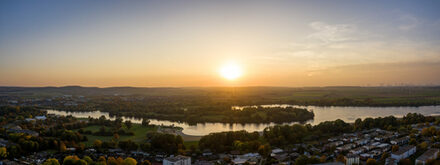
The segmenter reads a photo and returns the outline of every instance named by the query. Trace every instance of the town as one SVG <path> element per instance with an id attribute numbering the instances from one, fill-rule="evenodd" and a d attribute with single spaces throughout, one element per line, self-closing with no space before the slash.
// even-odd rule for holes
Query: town
<path id="1" fill-rule="evenodd" d="M 112 121 L 104 118 L 96 119 L 79 119 L 69 116 L 60 116 L 47 114 L 43 111 L 30 107 L 24 107 L 4 106 L 0 112 L 2 116 L 0 120 L 1 126 L 0 153 L 2 164 L 46 164 L 56 162 L 60 164 L 66 164 L 70 161 L 79 163 L 84 162 L 91 164 L 111 164 L 112 161 L 122 163 L 127 162 L 143 164 L 186 165 L 194 164 L 199 165 L 230 164 L 284 164 L 288 165 L 296 164 L 430 164 L 437 163 L 440 144 L 440 120 L 434 117 L 409 114 L 400 120 L 390 117 L 375 119 L 367 119 L 351 124 L 341 121 L 327 122 L 313 127 L 297 125 L 266 128 L 263 132 L 248 133 L 244 131 L 220 133 L 214 133 L 201 138 L 198 146 L 192 145 L 187 147 L 180 136 L 153 131 L 159 126 L 151 125 L 145 122 L 138 126 L 151 128 L 152 132 L 146 132 L 142 141 L 138 143 L 130 140 L 123 140 L 119 137 L 130 137 L 133 132 L 124 131 L 125 127 L 133 127 L 130 122 Z M 95 132 L 83 130 L 96 125 L 103 125 L 110 127 L 118 127 L 117 131 L 101 130 Z M 320 130 L 324 138 L 308 139 L 305 134 L 315 136 L 313 132 L 294 134 L 305 130 Z M 371 121 L 380 121 L 385 123 L 389 119 L 395 124 L 388 124 L 388 129 L 378 128 L 368 128 L 374 125 Z M 280 141 L 279 137 L 272 139 L 271 134 L 276 134 L 276 130 L 291 129 L 284 135 L 275 135 L 281 137 L 286 141 Z M 231 145 L 214 139 L 224 135 L 230 136 Z M 326 125 L 343 132 L 340 133 L 325 133 Z M 95 139 L 91 145 L 86 145 L 91 137 L 96 136 L 110 141 Z M 353 128 L 357 131 L 344 130 Z M 412 124 L 396 124 L 396 122 Z"/>

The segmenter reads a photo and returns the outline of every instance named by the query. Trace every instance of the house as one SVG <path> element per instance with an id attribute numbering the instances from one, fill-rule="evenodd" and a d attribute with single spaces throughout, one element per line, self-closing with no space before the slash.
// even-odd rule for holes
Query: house
<path id="1" fill-rule="evenodd" d="M 197 161 L 193 164 L 198 165 L 214 165 L 214 163 L 210 161 L 202 160 L 198 160 L 200 161 Z"/>
<path id="2" fill-rule="evenodd" d="M 378 142 L 375 142 L 370 145 L 377 146 L 381 144 L 382 143 Z"/>
<path id="3" fill-rule="evenodd" d="M 338 140 L 338 138 L 334 137 L 333 138 L 329 138 L 328 140 L 329 142 L 333 142 Z"/>
<path id="4" fill-rule="evenodd" d="M 340 147 L 335 148 L 340 151 L 347 151 L 351 149 L 356 145 L 353 144 L 347 144 Z"/>
<path id="5" fill-rule="evenodd" d="M 360 154 L 360 159 L 363 160 L 367 160 L 368 158 L 372 158 L 373 156 L 372 155 L 367 153 L 362 153 L 364 154 Z"/>
<path id="6" fill-rule="evenodd" d="M 367 139 L 362 139 L 355 142 L 357 145 L 364 145 L 368 143 L 370 141 Z"/>
<path id="7" fill-rule="evenodd" d="M 411 145 L 406 146 L 400 147 L 398 151 L 394 152 L 392 152 L 391 157 L 392 158 L 398 160 L 396 161 L 401 161 L 399 160 L 404 159 L 410 156 L 416 152 L 416 147 Z"/>
<path id="8" fill-rule="evenodd" d="M 364 148 L 368 151 L 372 150 L 373 149 L 377 147 L 372 145 L 371 145 L 367 145 L 362 147 Z"/>
<path id="9" fill-rule="evenodd" d="M 7 141 L 9 140 L 5 140 L 1 138 L 0 139 L 0 147 L 6 147 L 12 145 L 16 145 L 14 143 Z"/>
<path id="10" fill-rule="evenodd" d="M 356 148 L 352 150 L 350 150 L 350 153 L 357 155 L 361 154 L 361 153 L 365 152 L 365 148 L 359 147 L 360 148 Z"/>
<path id="11" fill-rule="evenodd" d="M 234 150 L 229 152 L 231 153 L 229 154 L 234 155 L 240 155 L 240 151 L 236 150 Z"/>
<path id="12" fill-rule="evenodd" d="M 31 130 L 23 129 L 10 129 L 7 131 L 15 133 L 22 133 L 27 134 L 33 136 L 39 136 L 39 133 L 36 132 Z"/>
<path id="13" fill-rule="evenodd" d="M 179 156 L 170 157 L 163 159 L 163 165 L 191 165 L 191 158 L 186 156 L 178 155 Z"/>
<path id="14" fill-rule="evenodd" d="M 427 161 L 436 159 L 438 157 L 439 149 L 435 149 L 433 148 L 431 149 L 430 149 L 417 158 L 415 161 L 416 164 L 420 164 L 424 165 L 428 162 Z"/>
<path id="15" fill-rule="evenodd" d="M 385 165 L 397 165 L 398 161 L 392 158 L 387 158 L 385 162 Z"/>
<path id="16" fill-rule="evenodd" d="M 346 157 L 345 155 L 346 165 L 351 165 L 356 164 L 356 165 L 360 163 L 359 160 L 360 159 L 359 156 L 351 154 L 347 154 L 347 155 Z"/>
<path id="17" fill-rule="evenodd" d="M 205 156 L 210 156 L 214 154 L 208 149 L 206 149 L 204 150 L 203 151 L 202 155 Z"/>
<path id="18" fill-rule="evenodd" d="M 25 121 L 30 122 L 32 122 L 36 120 L 32 118 L 31 118 L 26 118 Z"/>
<path id="19" fill-rule="evenodd" d="M 246 159 L 248 158 L 238 157 L 232 160 L 233 164 L 237 165 L 241 165 L 248 161 L 248 159 Z"/>
<path id="20" fill-rule="evenodd" d="M 273 149 L 272 152 L 272 154 L 278 154 L 284 152 L 282 149 L 276 148 L 278 149 Z"/>
<path id="21" fill-rule="evenodd" d="M 337 142 L 332 142 L 325 145 L 325 147 L 330 147 L 335 146 L 336 147 L 340 146 L 344 144 L 342 141 L 335 141 Z"/>
<path id="22" fill-rule="evenodd" d="M 289 155 L 286 153 L 280 153 L 275 155 L 272 157 L 281 162 L 282 161 L 287 160 Z"/>
<path id="23" fill-rule="evenodd" d="M 35 116 L 35 119 L 38 120 L 46 120 L 47 119 L 46 116 Z"/>
<path id="24" fill-rule="evenodd" d="M 390 145 L 386 143 L 383 143 L 379 145 L 376 147 L 383 149 L 384 148 L 388 148 Z"/>
<path id="25" fill-rule="evenodd" d="M 340 162 L 329 162 L 325 163 L 313 164 L 314 165 L 344 165 L 344 163 Z"/>
<path id="26" fill-rule="evenodd" d="M 403 137 L 393 140 L 390 141 L 391 144 L 396 145 L 400 145 L 407 144 L 409 142 L 410 138 L 408 136 L 404 136 L 406 137 Z"/>

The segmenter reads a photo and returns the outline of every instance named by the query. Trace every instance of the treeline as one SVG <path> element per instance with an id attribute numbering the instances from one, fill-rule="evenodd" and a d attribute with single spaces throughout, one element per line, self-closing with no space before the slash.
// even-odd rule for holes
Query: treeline
<path id="1" fill-rule="evenodd" d="M 306 109 L 289 107 L 285 108 L 281 107 L 253 107 L 245 108 L 242 110 L 233 110 L 231 104 L 224 104 L 210 101 L 204 102 L 195 101 L 190 104 L 186 104 L 179 102 L 175 103 L 158 101 L 154 102 L 125 101 L 118 98 L 112 98 L 110 102 L 109 100 L 104 101 L 102 100 L 97 103 L 95 108 L 105 112 L 109 112 L 110 116 L 124 117 L 146 118 L 182 122 L 186 122 L 192 124 L 210 122 L 233 123 L 268 123 L 273 122 L 277 123 L 294 122 L 304 122 L 314 118 L 314 113 Z M 74 107 L 68 106 L 70 107 L 59 107 L 59 109 L 69 111 L 84 111 L 83 106 Z"/>
<path id="2" fill-rule="evenodd" d="M 124 141 L 118 141 L 115 139 L 111 141 L 107 141 L 95 140 L 93 143 L 93 147 L 101 151 L 112 149 L 119 148 L 125 151 L 134 151 L 140 149 L 146 152 L 160 152 L 172 154 L 179 153 L 184 153 L 185 147 L 183 144 L 183 140 L 181 136 L 176 135 L 159 133 L 155 132 L 150 132 L 146 134 L 146 142 L 138 143 L 134 142 L 130 140 Z"/>
<path id="3" fill-rule="evenodd" d="M 104 156 L 100 156 L 98 159 L 94 160 L 90 157 L 89 156 L 85 156 L 81 159 L 77 156 L 75 155 L 71 155 L 73 156 L 66 156 L 61 162 L 58 160 L 54 158 L 47 159 L 43 164 L 44 165 L 95 165 L 151 165 L 151 161 L 145 160 L 141 162 L 139 162 L 134 159 L 130 157 L 128 157 L 124 159 L 121 157 L 113 158 L 115 157 L 108 157 L 107 160 Z"/>
<path id="4" fill-rule="evenodd" d="M 297 105 L 312 106 L 360 106 L 381 107 L 385 107 L 406 106 L 410 106 L 414 107 L 423 106 L 436 105 L 440 105 L 440 99 L 433 98 L 429 99 L 425 98 L 410 97 L 406 98 L 392 98 L 385 100 L 378 98 L 373 97 L 369 98 L 352 98 L 348 97 L 336 98 L 328 98 L 322 97 L 324 98 L 309 99 L 305 100 L 301 99 L 294 99 L 284 102 L 287 104 Z"/>
<path id="5" fill-rule="evenodd" d="M 210 149 L 215 152 L 222 152 L 234 150 L 249 151 L 257 151 L 258 148 L 260 144 L 260 136 L 258 132 L 249 133 L 245 131 L 237 131 L 233 132 L 228 132 L 212 133 L 208 135 L 202 137 L 199 142 L 199 147 L 202 149 Z"/>
<path id="6" fill-rule="evenodd" d="M 244 131 L 213 133 L 202 137 L 198 144 L 201 149 L 210 149 L 216 152 L 225 152 L 235 150 L 246 152 L 261 152 L 265 147 L 270 148 L 270 146 L 282 147 L 285 146 L 293 145 L 307 141 L 312 141 L 333 136 L 339 135 L 343 133 L 350 133 L 356 131 L 360 131 L 375 128 L 380 128 L 388 130 L 392 130 L 407 129 L 407 125 L 412 124 L 430 122 L 434 122 L 435 118 L 430 116 L 426 117 L 420 114 L 414 113 L 409 113 L 402 118 L 398 119 L 392 116 L 375 118 L 357 119 L 354 124 L 347 123 L 341 120 L 327 121 L 314 126 L 308 124 L 304 125 L 297 124 L 291 125 L 277 125 L 265 128 L 261 137 L 258 132 L 251 133 Z"/>

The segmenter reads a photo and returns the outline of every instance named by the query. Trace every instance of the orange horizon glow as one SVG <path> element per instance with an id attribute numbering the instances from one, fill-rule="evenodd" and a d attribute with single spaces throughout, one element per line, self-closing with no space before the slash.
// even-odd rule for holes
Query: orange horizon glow
<path id="1" fill-rule="evenodd" d="M 119 2 L 115 4 L 99 0 L 91 4 L 83 2 L 0 2 L 0 86 L 67 86 L 71 85 L 104 87 L 121 86 L 148 87 L 194 87 L 225 86 L 282 86 L 291 87 L 314 86 L 370 86 L 393 85 L 440 85 L 440 14 L 437 8 L 440 2 L 419 2 L 407 1 L 398 3 L 377 1 L 360 2 L 304 1 L 267 1 L 247 3 L 243 2 L 217 1 L 204 2 L 192 1 L 185 3 L 177 1 L 155 2 L 151 1 L 135 2 Z M 378 11 L 371 12 L 372 7 Z"/>

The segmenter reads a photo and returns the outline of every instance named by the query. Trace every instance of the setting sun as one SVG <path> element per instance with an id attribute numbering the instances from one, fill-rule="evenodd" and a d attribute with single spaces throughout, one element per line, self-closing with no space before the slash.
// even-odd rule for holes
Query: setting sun
<path id="1" fill-rule="evenodd" d="M 242 76 L 242 70 L 240 66 L 234 63 L 229 63 L 231 64 L 224 65 L 220 70 L 220 72 L 221 76 L 229 80 L 234 80 Z"/>

